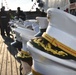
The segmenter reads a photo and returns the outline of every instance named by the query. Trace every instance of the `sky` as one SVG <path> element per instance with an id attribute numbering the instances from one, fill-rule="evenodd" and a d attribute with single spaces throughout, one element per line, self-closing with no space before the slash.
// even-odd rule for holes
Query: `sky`
<path id="1" fill-rule="evenodd" d="M 1 7 L 2 2 L 4 7 L 5 5 L 6 10 L 8 10 L 8 8 L 14 10 L 18 9 L 17 8 L 17 7 L 21 7 L 21 10 L 28 11 L 30 11 L 33 5 L 35 2 L 35 0 L 33 0 L 33 3 L 32 0 L 0 0 L 0 9 Z M 34 5 L 35 7 L 34 8 L 36 8 L 36 5 Z M 32 9 L 32 11 L 33 10 L 35 9 Z"/>

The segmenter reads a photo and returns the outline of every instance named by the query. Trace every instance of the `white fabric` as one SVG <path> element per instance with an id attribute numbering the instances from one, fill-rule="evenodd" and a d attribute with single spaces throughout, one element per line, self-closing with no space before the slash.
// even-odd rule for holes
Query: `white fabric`
<path id="1" fill-rule="evenodd" d="M 39 24 L 39 28 L 42 29 L 43 29 L 47 28 L 48 24 L 47 17 L 36 17 L 37 20 Z"/>
<path id="2" fill-rule="evenodd" d="M 24 25 L 26 28 L 30 26 L 32 26 L 32 30 L 33 28 L 35 32 L 38 32 L 39 30 L 39 25 L 37 21 L 38 20 L 32 19 L 24 21 Z"/>
<path id="3" fill-rule="evenodd" d="M 76 50 L 76 37 L 73 36 L 60 30 L 56 28 L 51 26 L 52 25 L 49 25 L 46 31 L 47 35 L 48 34 L 62 43 L 68 46 L 69 47 L 70 47 L 75 50 Z"/>
<path id="4" fill-rule="evenodd" d="M 27 43 L 27 47 L 29 51 L 33 58 L 33 66 L 32 66 L 34 70 L 44 75 L 51 75 L 49 74 L 56 75 L 75 75 L 76 73 L 76 63 L 75 65 L 76 62 L 73 60 L 69 60 L 61 59 L 57 57 L 51 55 L 42 51 L 41 51 L 34 47 L 28 42 Z"/>
<path id="5" fill-rule="evenodd" d="M 71 47 L 71 48 L 76 50 L 76 17 L 72 15 L 61 10 L 59 10 L 54 8 L 50 8 L 49 10 L 48 8 L 47 14 L 49 18 L 50 16 L 49 26 L 47 28 L 46 33 L 49 34 L 49 35 L 54 37 L 55 38 L 59 41 L 68 46 Z"/>
<path id="6" fill-rule="evenodd" d="M 50 18 L 50 22 L 52 26 L 61 30 L 65 32 L 70 34 L 71 35 L 76 37 L 76 16 L 74 16 L 68 13 L 58 9 L 54 8 L 51 8 L 47 10 L 47 14 Z"/>
<path id="7" fill-rule="evenodd" d="M 34 70 L 44 75 L 51 75 L 49 74 L 54 75 L 76 75 L 76 61 L 72 60 L 73 59 L 69 60 L 67 58 L 67 60 L 59 58 L 49 54 L 42 51 L 41 51 L 33 46 L 32 46 L 30 42 L 27 42 L 27 48 L 32 56 L 33 58 L 33 66 Z M 47 34 L 55 38 L 59 41 L 68 46 L 74 49 L 76 49 L 76 45 L 75 47 L 76 43 L 76 17 L 72 15 L 69 14 L 57 9 L 49 9 L 47 13 L 50 18 L 51 18 L 49 24 L 49 25 L 46 31 Z"/>
<path id="8" fill-rule="evenodd" d="M 33 23 L 37 23 L 37 20 L 33 19 L 32 20 L 28 20 L 24 21 L 24 26 L 27 27 L 29 25 L 33 26 L 32 25 Z"/>

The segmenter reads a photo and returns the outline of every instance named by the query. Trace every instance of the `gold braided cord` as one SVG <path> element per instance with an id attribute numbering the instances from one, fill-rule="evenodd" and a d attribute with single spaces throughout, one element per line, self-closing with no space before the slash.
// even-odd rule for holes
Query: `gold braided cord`
<path id="1" fill-rule="evenodd" d="M 30 58 L 32 56 L 27 52 L 22 50 L 22 51 L 17 54 L 18 57 L 23 58 Z"/>
<path id="2" fill-rule="evenodd" d="M 41 42 L 42 38 L 36 38 L 32 41 L 35 43 L 44 48 L 44 50 L 48 51 L 46 52 L 51 52 L 52 54 L 57 55 L 64 57 L 64 56 L 68 56 L 68 54 L 66 52 L 62 51 L 55 50 L 51 48 L 51 44 L 49 42 L 45 45 L 43 41 L 42 40 Z"/>
<path id="3" fill-rule="evenodd" d="M 68 53 L 75 57 L 76 57 L 76 51 L 69 47 L 63 44 L 54 38 L 45 33 L 43 33 L 42 37 L 46 39 L 48 41 L 53 45 L 56 47 L 58 47 Z"/>

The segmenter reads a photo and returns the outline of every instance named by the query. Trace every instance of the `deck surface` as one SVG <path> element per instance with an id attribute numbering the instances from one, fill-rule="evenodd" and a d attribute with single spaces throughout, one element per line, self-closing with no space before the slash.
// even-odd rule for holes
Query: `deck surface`
<path id="1" fill-rule="evenodd" d="M 12 38 L 4 37 L 3 38 L 0 34 L 0 75 L 20 75 L 20 71 L 19 66 L 20 68 L 20 63 L 18 59 L 15 58 L 16 53 L 17 55 L 17 50 L 9 44 L 11 44 L 12 41 L 13 43 L 13 39 Z"/>

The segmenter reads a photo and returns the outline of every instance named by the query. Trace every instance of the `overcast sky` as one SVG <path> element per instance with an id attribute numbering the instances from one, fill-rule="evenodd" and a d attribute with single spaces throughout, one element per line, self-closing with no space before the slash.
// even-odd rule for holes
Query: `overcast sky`
<path id="1" fill-rule="evenodd" d="M 9 9 L 16 10 L 18 8 L 16 7 L 21 7 L 21 9 L 25 11 L 29 11 L 32 7 L 35 1 L 35 0 L 34 1 L 33 3 L 31 0 L 0 0 L 0 7 L 1 9 L 1 4 L 3 1 L 3 6 L 5 6 L 7 11 L 8 7 Z"/>

